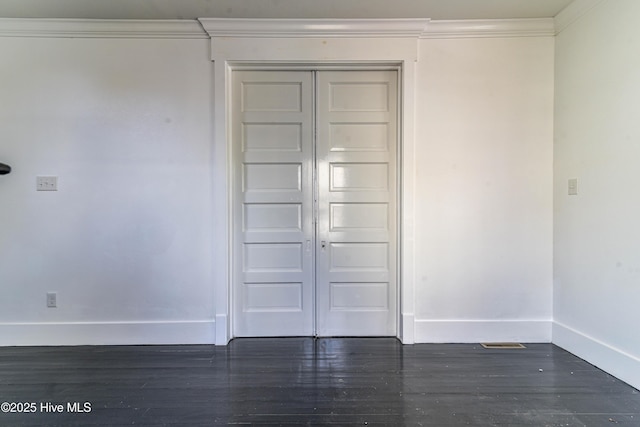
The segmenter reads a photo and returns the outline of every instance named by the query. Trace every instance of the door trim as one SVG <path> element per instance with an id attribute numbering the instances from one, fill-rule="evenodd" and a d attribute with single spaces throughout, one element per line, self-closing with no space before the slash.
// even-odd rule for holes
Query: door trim
<path id="1" fill-rule="evenodd" d="M 232 250 L 233 246 L 232 175 L 233 162 L 230 137 L 231 73 L 237 67 L 288 69 L 321 69 L 324 65 L 330 69 L 342 68 L 361 69 L 365 68 L 394 67 L 399 70 L 398 137 L 398 168 L 397 207 L 398 211 L 397 258 L 398 313 L 397 336 L 404 344 L 414 344 L 415 316 L 414 312 L 415 286 L 414 222 L 415 186 L 415 116 L 416 63 L 418 59 L 418 37 L 394 38 L 342 37 L 326 40 L 315 38 L 215 37 L 211 39 L 212 79 L 212 98 L 214 114 L 212 125 L 212 144 L 211 157 L 212 167 L 213 243 L 213 296 L 215 309 L 215 344 L 225 345 L 233 338 L 231 326 L 231 283 L 233 268 Z"/>
<path id="2" fill-rule="evenodd" d="M 427 18 L 401 18 L 385 19 L 376 18 L 372 19 L 360 18 L 353 19 L 307 18 L 298 19 L 278 18 L 259 19 L 249 18 L 197 18 L 204 30 L 212 37 L 265 37 L 276 38 L 351 37 L 385 37 L 389 38 L 410 37 L 416 38 L 422 36 L 428 29 L 428 24 L 432 21 Z"/>

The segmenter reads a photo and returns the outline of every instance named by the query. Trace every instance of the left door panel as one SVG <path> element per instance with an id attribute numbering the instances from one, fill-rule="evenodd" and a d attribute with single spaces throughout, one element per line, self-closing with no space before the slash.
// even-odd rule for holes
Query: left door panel
<path id="1" fill-rule="evenodd" d="M 314 272 L 313 215 L 313 112 L 312 71 L 234 71 L 233 75 L 232 100 L 233 182 L 234 264 L 233 297 L 234 313 L 233 324 L 234 336 L 309 336 L 314 334 L 314 301 L 313 276 Z"/>

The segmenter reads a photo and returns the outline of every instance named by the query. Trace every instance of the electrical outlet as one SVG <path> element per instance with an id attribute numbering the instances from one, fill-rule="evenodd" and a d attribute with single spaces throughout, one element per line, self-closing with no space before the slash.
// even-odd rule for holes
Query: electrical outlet
<path id="1" fill-rule="evenodd" d="M 57 306 L 57 293 L 55 292 L 48 292 L 46 296 L 46 301 L 48 309 L 49 308 L 56 308 Z"/>
<path id="2" fill-rule="evenodd" d="M 58 176 L 37 176 L 36 183 L 36 191 L 57 191 L 58 189 L 57 180 Z"/>

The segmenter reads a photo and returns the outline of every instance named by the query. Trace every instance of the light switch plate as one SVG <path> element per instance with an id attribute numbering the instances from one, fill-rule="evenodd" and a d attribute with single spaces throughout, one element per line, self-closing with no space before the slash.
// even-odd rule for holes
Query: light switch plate
<path id="1" fill-rule="evenodd" d="M 577 178 L 573 178 L 568 180 L 568 195 L 577 195 L 578 193 L 578 182 Z"/>
<path id="2" fill-rule="evenodd" d="M 56 308 L 57 306 L 57 293 L 55 292 L 47 292 L 46 297 L 46 303 L 48 308 Z"/>
<path id="3" fill-rule="evenodd" d="M 36 180 L 36 191 L 57 191 L 58 189 L 57 176 L 38 176 Z"/>

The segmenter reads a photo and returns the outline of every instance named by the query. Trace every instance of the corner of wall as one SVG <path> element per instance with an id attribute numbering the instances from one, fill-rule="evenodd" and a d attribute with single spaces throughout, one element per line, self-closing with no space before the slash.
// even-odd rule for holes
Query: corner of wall
<path id="1" fill-rule="evenodd" d="M 598 5 L 606 1 L 607 0 L 574 0 L 554 18 L 556 35 L 561 32 L 572 24 L 577 21 Z"/>

